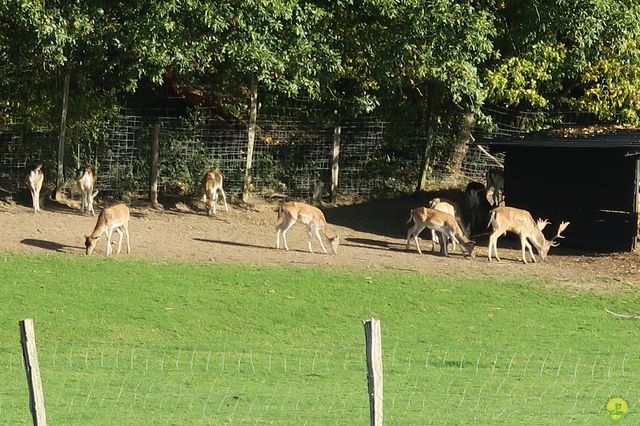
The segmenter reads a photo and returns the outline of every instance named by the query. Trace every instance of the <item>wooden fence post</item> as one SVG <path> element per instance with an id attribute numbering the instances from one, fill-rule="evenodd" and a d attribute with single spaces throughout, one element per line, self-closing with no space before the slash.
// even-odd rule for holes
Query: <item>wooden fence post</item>
<path id="1" fill-rule="evenodd" d="M 337 198 L 338 181 L 339 171 L 339 158 L 340 154 L 341 134 L 341 126 L 338 125 L 334 128 L 333 141 L 332 165 L 331 172 L 331 186 L 330 190 L 331 194 L 331 199 L 332 203 L 335 203 Z"/>
<path id="2" fill-rule="evenodd" d="M 252 189 L 252 176 L 251 172 L 256 131 L 257 111 L 257 87 L 258 83 L 256 78 L 253 78 L 251 82 L 250 109 L 248 132 L 247 153 L 243 190 L 243 196 L 242 194 L 243 201 L 247 202 L 250 197 L 250 193 Z"/>
<path id="3" fill-rule="evenodd" d="M 34 425 L 39 426 L 47 424 L 46 417 L 42 384 L 40 374 L 36 345 L 34 324 L 32 319 L 24 319 L 19 322 L 20 333 L 24 364 L 27 377 L 29 392 L 29 403 Z"/>
<path id="4" fill-rule="evenodd" d="M 160 124 L 156 123 L 153 127 L 152 134 L 152 141 L 150 173 L 150 187 L 149 191 L 150 201 L 153 207 L 158 206 L 158 178 L 159 156 L 159 140 Z"/>
<path id="5" fill-rule="evenodd" d="M 383 377 L 382 354 L 382 347 L 380 321 L 376 319 L 371 319 L 364 322 L 366 345 L 368 387 L 370 407 L 370 424 L 373 426 L 383 426 Z"/>

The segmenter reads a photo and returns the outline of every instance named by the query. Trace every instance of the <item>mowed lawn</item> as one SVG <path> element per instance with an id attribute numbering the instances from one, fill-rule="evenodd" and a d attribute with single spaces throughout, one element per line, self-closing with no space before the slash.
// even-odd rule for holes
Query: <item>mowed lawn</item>
<path id="1" fill-rule="evenodd" d="M 491 424 L 609 423 L 606 404 L 613 397 L 622 397 L 630 407 L 621 423 L 638 424 L 640 357 L 640 322 L 615 318 L 605 312 L 638 313 L 640 304 L 640 289 L 631 287 L 625 290 L 589 292 L 564 291 L 546 280 L 523 277 L 517 280 L 447 278 L 405 273 L 389 273 L 182 263 L 161 263 L 120 258 L 8 255 L 0 255 L 0 424 L 29 424 L 27 389 L 19 341 L 18 320 L 34 318 L 48 418 L 51 424 L 191 424 L 250 423 L 289 424 L 367 424 L 369 415 L 363 328 L 362 321 L 372 317 L 381 319 L 384 357 L 384 417 L 388 424 L 470 423 Z"/>

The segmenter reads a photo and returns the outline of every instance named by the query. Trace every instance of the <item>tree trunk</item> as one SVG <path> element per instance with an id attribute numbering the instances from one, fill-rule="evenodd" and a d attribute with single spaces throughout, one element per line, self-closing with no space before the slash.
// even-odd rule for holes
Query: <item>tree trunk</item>
<path id="1" fill-rule="evenodd" d="M 434 112 L 436 108 L 437 98 L 437 87 L 435 83 L 429 83 L 427 86 L 427 91 L 426 110 L 424 114 L 424 120 L 426 131 L 426 137 L 424 150 L 420 170 L 420 176 L 417 188 L 417 191 L 422 191 L 426 190 L 427 184 L 427 179 L 429 172 L 429 166 L 431 158 L 431 151 L 433 143 L 434 123 Z"/>
<path id="2" fill-rule="evenodd" d="M 251 87 L 250 110 L 248 130 L 247 154 L 245 170 L 243 193 L 243 201 L 247 202 L 250 197 L 250 193 L 252 189 L 252 176 L 251 172 L 255 139 L 257 115 L 257 79 L 253 78 L 251 82 Z"/>
<path id="3" fill-rule="evenodd" d="M 151 203 L 154 208 L 158 207 L 158 178 L 159 156 L 159 139 L 160 125 L 161 124 L 157 123 L 153 126 L 152 135 L 150 181 L 149 194 Z"/>
<path id="4" fill-rule="evenodd" d="M 341 126 L 337 124 L 334 128 L 333 141 L 332 159 L 331 180 L 331 187 L 330 191 L 331 195 L 331 202 L 334 203 L 336 202 L 337 196 L 339 177 L 339 159 L 340 155 L 341 133 Z"/>
<path id="5" fill-rule="evenodd" d="M 454 151 L 449 164 L 449 171 L 455 176 L 456 180 L 463 175 L 462 171 L 462 167 L 464 159 L 468 150 L 468 145 L 471 141 L 471 132 L 475 124 L 475 117 L 473 113 L 469 112 L 464 112 L 459 118 L 459 127 L 456 136 Z"/>
<path id="6" fill-rule="evenodd" d="M 70 74 L 68 71 L 64 78 L 63 95 L 63 100 L 59 138 L 58 150 L 57 169 L 56 190 L 54 196 L 57 201 L 61 198 L 61 193 L 64 182 L 64 149 L 66 126 L 68 107 L 69 90 L 70 80 Z"/>

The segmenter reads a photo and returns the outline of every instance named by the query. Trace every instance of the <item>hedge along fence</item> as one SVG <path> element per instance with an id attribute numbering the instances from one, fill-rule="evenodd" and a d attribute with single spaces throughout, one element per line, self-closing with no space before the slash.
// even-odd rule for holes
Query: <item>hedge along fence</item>
<path id="1" fill-rule="evenodd" d="M 421 156 L 427 139 L 422 127 L 408 123 L 392 123 L 373 118 L 341 123 L 338 135 L 334 125 L 279 116 L 269 117 L 263 115 L 258 121 L 253 153 L 251 191 L 260 196 L 276 195 L 309 198 L 315 194 L 329 197 L 332 185 L 332 168 L 338 172 L 337 192 L 350 196 L 368 196 L 389 195 L 413 191 L 417 185 Z M 217 167 L 225 174 L 225 189 L 231 193 L 241 193 L 243 189 L 248 137 L 247 124 L 241 121 L 224 121 L 208 118 L 145 117 L 121 114 L 87 132 L 88 126 L 69 126 L 65 156 L 65 179 L 67 187 L 74 188 L 72 177 L 77 165 L 91 165 L 97 169 L 96 189 L 115 192 L 145 191 L 149 189 L 153 127 L 159 123 L 159 161 L 158 179 L 159 191 L 164 193 L 199 195 L 201 179 L 207 169 Z M 51 186 L 55 180 L 58 135 L 55 130 L 41 128 L 33 130 L 25 123 L 17 122 L 0 129 L 0 177 L 4 178 L 5 186 L 20 187 L 27 167 L 43 162 L 47 181 Z M 474 147 L 459 147 L 467 152 L 460 171 L 448 170 L 449 157 L 456 154 L 449 149 L 438 149 L 439 145 L 445 146 L 450 135 L 437 133 L 431 170 L 430 182 L 460 185 L 469 180 L 482 180 L 486 169 L 493 163 Z M 339 145 L 338 168 L 333 160 L 337 141 Z"/>

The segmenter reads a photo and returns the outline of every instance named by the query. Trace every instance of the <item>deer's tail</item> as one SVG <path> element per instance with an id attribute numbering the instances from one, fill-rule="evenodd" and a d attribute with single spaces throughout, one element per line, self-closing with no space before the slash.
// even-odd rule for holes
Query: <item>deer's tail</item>
<path id="1" fill-rule="evenodd" d="M 487 229 L 491 226 L 495 217 L 495 210 L 491 210 L 488 222 Z"/>
<path id="2" fill-rule="evenodd" d="M 411 223 L 413 221 L 414 217 L 414 211 L 412 210 L 410 210 L 410 216 L 406 223 L 407 224 Z"/>

